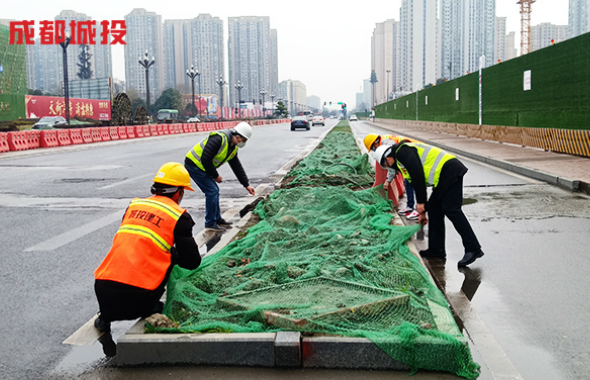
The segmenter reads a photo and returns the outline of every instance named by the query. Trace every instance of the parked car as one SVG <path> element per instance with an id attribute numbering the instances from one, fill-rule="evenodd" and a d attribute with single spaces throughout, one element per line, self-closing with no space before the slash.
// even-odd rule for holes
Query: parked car
<path id="1" fill-rule="evenodd" d="M 291 131 L 293 131 L 297 128 L 305 128 L 306 130 L 310 130 L 310 124 L 307 119 L 307 116 L 296 116 L 292 118 L 291 123 Z"/>
<path id="2" fill-rule="evenodd" d="M 57 126 L 63 125 L 67 125 L 67 122 L 65 118 L 61 116 L 46 116 L 41 118 L 38 122 L 34 124 L 32 128 L 35 129 L 52 129 L 56 127 Z"/>
<path id="3" fill-rule="evenodd" d="M 357 116 L 353 114 L 353 115 L 350 116 L 349 120 L 352 121 L 358 121 L 358 120 Z"/>
<path id="4" fill-rule="evenodd" d="M 196 123 L 200 122 L 200 119 L 199 118 L 195 116 L 196 117 L 191 117 L 187 119 L 187 123 Z"/>
<path id="5" fill-rule="evenodd" d="M 321 116 L 314 116 L 312 120 L 312 126 L 315 126 L 317 124 L 322 124 L 320 125 L 325 126 L 325 121 L 323 117 Z"/>

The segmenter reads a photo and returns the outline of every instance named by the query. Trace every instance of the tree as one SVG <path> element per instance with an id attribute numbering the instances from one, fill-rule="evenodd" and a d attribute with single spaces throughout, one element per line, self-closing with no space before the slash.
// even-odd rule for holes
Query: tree
<path id="1" fill-rule="evenodd" d="M 289 115 L 286 107 L 282 100 L 280 101 L 278 101 L 276 107 L 274 115 L 280 117 L 288 117 Z"/>
<path id="2" fill-rule="evenodd" d="M 182 97 L 181 93 L 175 89 L 169 88 L 164 91 L 156 101 L 153 108 L 156 112 L 161 109 L 175 109 L 179 111 L 183 110 L 183 106 Z"/>
<path id="3" fill-rule="evenodd" d="M 144 99 L 140 98 L 138 93 L 136 90 L 130 89 L 132 90 L 127 91 L 127 95 L 131 103 L 131 109 L 133 113 L 139 106 L 147 107 L 145 102 Z"/>
<path id="4" fill-rule="evenodd" d="M 42 91 L 37 89 L 33 90 L 34 89 L 28 89 L 28 90 L 27 94 L 30 95 L 43 95 L 43 92 Z"/>
<path id="5" fill-rule="evenodd" d="M 436 80 L 436 85 L 442 84 L 446 82 L 446 79 L 444 78 L 440 78 Z"/>
<path id="6" fill-rule="evenodd" d="M 89 48 L 88 45 L 81 45 L 80 47 L 79 62 L 81 62 L 76 65 L 79 67 L 79 71 L 77 75 L 80 79 L 92 79 L 93 72 L 91 69 L 91 64 L 90 59 L 92 55 L 88 52 Z"/>
<path id="7" fill-rule="evenodd" d="M 372 103 L 374 106 L 376 102 L 375 83 L 377 83 L 378 82 L 376 74 L 377 73 L 373 70 L 372 70 L 370 78 L 370 82 L 372 86 Z"/>

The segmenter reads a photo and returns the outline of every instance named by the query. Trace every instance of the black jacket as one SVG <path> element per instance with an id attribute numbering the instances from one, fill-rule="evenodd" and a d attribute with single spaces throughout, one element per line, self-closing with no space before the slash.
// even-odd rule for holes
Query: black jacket
<path id="1" fill-rule="evenodd" d="M 213 159 L 216 155 L 220 148 L 222 143 L 222 137 L 218 135 L 210 135 L 206 145 L 203 150 L 201 161 L 205 169 L 205 171 L 211 178 L 217 178 L 219 175 L 213 163 Z M 245 187 L 249 187 L 249 180 L 244 169 L 243 168 L 237 154 L 230 160 L 228 162 L 232 170 L 241 184 Z M 196 167 L 195 163 L 187 157 L 185 160 L 185 164 Z M 230 138 L 228 142 L 229 144 L 228 151 L 232 151 L 235 146 Z"/>

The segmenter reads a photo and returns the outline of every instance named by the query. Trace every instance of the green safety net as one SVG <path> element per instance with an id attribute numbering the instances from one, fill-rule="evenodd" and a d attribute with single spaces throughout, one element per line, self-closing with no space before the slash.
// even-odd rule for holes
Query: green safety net
<path id="1" fill-rule="evenodd" d="M 410 368 L 447 371 L 469 378 L 476 378 L 480 367 L 472 361 L 468 347 L 451 317 L 452 330 L 448 328 L 449 320 L 441 319 L 439 315 L 451 315 L 445 298 L 405 243 L 421 227 L 392 225 L 392 201 L 383 198 L 383 187 L 355 191 L 346 186 L 349 173 L 343 173 L 341 186 L 327 186 L 334 178 L 320 175 L 315 186 L 301 186 L 278 190 L 257 205 L 254 211 L 261 220 L 221 251 L 204 258 L 198 270 L 190 271 L 175 267 L 170 278 L 164 313 L 179 324 L 177 328 L 148 328 L 148 332 L 258 332 L 295 331 L 368 338 L 393 358 L 407 364 Z M 332 131 L 317 150 L 325 149 L 334 138 L 346 141 L 340 135 L 345 132 L 354 145 L 350 131 Z M 346 162 L 355 162 L 360 155 L 357 147 L 349 144 Z M 318 160 L 324 167 L 343 160 L 342 156 L 330 160 Z M 313 168 L 304 159 L 301 163 L 310 174 Z M 365 176 L 370 168 L 359 164 L 359 169 Z"/>

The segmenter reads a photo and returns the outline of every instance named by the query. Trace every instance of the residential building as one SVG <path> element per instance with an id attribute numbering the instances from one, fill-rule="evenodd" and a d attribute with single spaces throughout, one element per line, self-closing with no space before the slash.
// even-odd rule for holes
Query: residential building
<path id="1" fill-rule="evenodd" d="M 375 85 L 376 103 L 382 103 L 393 97 L 392 95 L 398 88 L 398 65 L 399 41 L 398 37 L 399 23 L 392 19 L 389 19 L 382 23 L 377 23 L 375 27 L 371 41 L 371 68 L 376 74 L 378 82 Z"/>
<path id="2" fill-rule="evenodd" d="M 225 59 L 223 21 L 217 17 L 214 17 L 208 14 L 201 14 L 190 21 L 190 36 L 189 51 L 191 51 L 188 66 L 193 65 L 201 74 L 198 79 L 201 94 L 216 94 L 221 97 L 220 88 L 216 81 L 222 74 L 225 79 L 224 70 Z M 194 85 L 197 86 L 197 81 Z"/>
<path id="3" fill-rule="evenodd" d="M 399 63 L 396 77 L 398 90 L 407 92 L 422 88 L 427 84 L 434 84 L 439 76 L 439 24 L 437 16 L 437 0 L 402 0 L 400 11 L 399 32 Z M 376 96 L 375 102 L 379 103 L 380 99 Z M 384 78 L 378 78 L 379 83 Z"/>
<path id="4" fill-rule="evenodd" d="M 531 52 L 551 45 L 553 40 L 555 44 L 561 42 L 567 39 L 568 27 L 567 25 L 556 25 L 549 23 L 543 23 L 531 27 Z"/>
<path id="5" fill-rule="evenodd" d="M 495 45 L 495 53 L 494 57 L 496 61 L 500 61 L 502 62 L 506 60 L 506 23 L 507 17 L 496 17 Z"/>
<path id="6" fill-rule="evenodd" d="M 185 72 L 192 66 L 188 63 L 189 54 L 188 47 L 190 37 L 188 35 L 188 26 L 191 20 L 181 19 L 165 20 L 162 27 L 163 49 L 164 81 L 164 87 L 176 89 L 185 94 L 191 92 L 189 79 Z"/>
<path id="7" fill-rule="evenodd" d="M 442 78 L 451 79 L 479 70 L 480 56 L 485 56 L 485 67 L 490 66 L 496 62 L 495 54 L 497 49 L 495 8 L 496 0 L 441 0 L 440 24 L 441 50 L 441 65 Z"/>
<path id="8" fill-rule="evenodd" d="M 506 38 L 506 53 L 505 59 L 508 60 L 512 59 L 518 56 L 518 51 L 516 45 L 516 34 L 514 31 L 509 33 L 508 34 Z"/>
<path id="9" fill-rule="evenodd" d="M 293 80 L 289 79 L 281 82 L 278 85 L 279 96 L 287 107 L 290 115 L 297 115 L 297 112 L 304 110 L 306 107 L 306 102 L 307 98 L 306 91 L 306 86 L 301 82 L 297 80 Z"/>
<path id="10" fill-rule="evenodd" d="M 567 38 L 572 38 L 590 31 L 590 0 L 569 0 L 568 28 Z"/>
<path id="11" fill-rule="evenodd" d="M 136 90 L 140 96 L 145 99 L 147 90 L 146 83 L 146 70 L 138 61 L 143 60 L 146 53 L 150 62 L 153 58 L 154 63 L 149 69 L 149 79 L 150 103 L 153 104 L 161 93 L 165 88 L 164 75 L 163 42 L 162 20 L 161 16 L 153 12 L 149 12 L 142 8 L 137 8 L 125 16 L 126 26 L 127 30 L 126 37 L 126 44 L 124 48 L 125 60 L 126 90 Z"/>
<path id="12" fill-rule="evenodd" d="M 323 106 L 321 102 L 321 98 L 317 96 L 313 95 L 307 97 L 307 101 L 306 103 L 308 108 L 311 108 L 320 111 L 322 110 Z"/>
<path id="13" fill-rule="evenodd" d="M 265 90 L 269 93 L 273 92 L 276 87 L 278 78 L 278 64 L 276 38 L 276 31 L 271 33 L 269 16 L 252 16 L 248 17 L 229 17 L 228 22 L 228 57 L 230 96 L 231 102 L 235 102 L 238 97 L 238 92 L 235 88 L 236 83 L 241 83 L 243 87 L 241 91 L 241 99 L 247 101 L 260 99 L 260 90 Z M 302 100 L 303 105 L 306 101 L 305 96 Z"/>
<path id="14" fill-rule="evenodd" d="M 370 107 L 371 109 L 371 86 L 370 79 L 366 79 L 364 80 L 363 81 L 363 103 L 365 103 L 369 109 Z"/>

